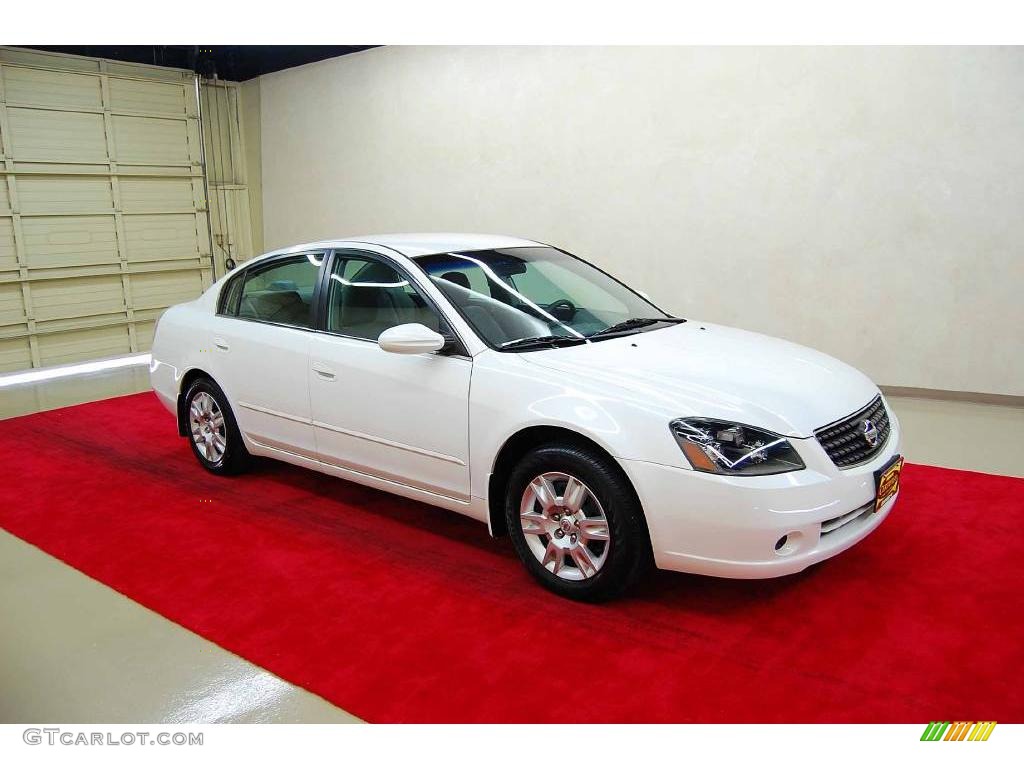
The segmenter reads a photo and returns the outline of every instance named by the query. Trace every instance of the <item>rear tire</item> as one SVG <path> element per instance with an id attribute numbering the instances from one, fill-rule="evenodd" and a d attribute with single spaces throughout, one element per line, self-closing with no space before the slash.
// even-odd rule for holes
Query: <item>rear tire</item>
<path id="1" fill-rule="evenodd" d="M 506 489 L 505 508 L 507 528 L 518 556 L 532 576 L 546 588 L 563 597 L 590 602 L 600 602 L 614 598 L 639 581 L 648 570 L 652 561 L 648 534 L 638 499 L 620 467 L 591 449 L 567 444 L 547 444 L 534 449 L 522 459 L 512 472 Z"/>
<path id="2" fill-rule="evenodd" d="M 209 472 L 219 475 L 237 475 L 247 470 L 252 458 L 246 449 L 227 399 L 220 387 L 210 379 L 200 377 L 189 388 L 185 397 L 185 424 L 190 446 L 199 463 Z"/>

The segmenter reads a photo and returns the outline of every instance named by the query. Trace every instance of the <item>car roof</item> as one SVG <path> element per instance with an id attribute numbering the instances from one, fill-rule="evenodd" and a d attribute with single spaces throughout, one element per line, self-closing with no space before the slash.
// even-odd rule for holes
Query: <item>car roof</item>
<path id="1" fill-rule="evenodd" d="M 489 234 L 449 233 L 406 233 L 367 235 L 321 241 L 288 247 L 274 251 L 270 255 L 311 248 L 321 248 L 344 247 L 359 243 L 376 245 L 391 249 L 411 258 L 427 255 L 452 251 L 461 251 L 534 246 L 543 245 L 538 242 L 510 236 Z"/>

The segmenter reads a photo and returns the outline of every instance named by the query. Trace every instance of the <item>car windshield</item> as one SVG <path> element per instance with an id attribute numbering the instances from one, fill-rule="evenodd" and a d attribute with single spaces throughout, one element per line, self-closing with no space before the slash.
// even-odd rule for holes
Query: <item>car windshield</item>
<path id="1" fill-rule="evenodd" d="M 641 296 L 591 265 L 554 248 L 538 246 L 446 253 L 417 257 L 415 261 L 453 304 L 482 339 L 492 347 L 521 350 L 533 347 L 578 343 L 607 331 L 609 336 L 658 328 L 674 320 Z"/>

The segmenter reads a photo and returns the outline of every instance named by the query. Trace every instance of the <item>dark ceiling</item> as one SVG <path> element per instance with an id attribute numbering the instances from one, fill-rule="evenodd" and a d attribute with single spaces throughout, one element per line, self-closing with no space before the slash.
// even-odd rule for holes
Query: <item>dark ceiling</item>
<path id="1" fill-rule="evenodd" d="M 148 46 L 141 45 L 107 46 L 90 45 L 86 46 L 18 46 L 27 48 L 123 61 L 189 69 L 208 77 L 216 76 L 224 80 L 242 81 L 264 74 L 376 47 L 371 45 L 329 46 L 252 46 L 178 45 Z"/>

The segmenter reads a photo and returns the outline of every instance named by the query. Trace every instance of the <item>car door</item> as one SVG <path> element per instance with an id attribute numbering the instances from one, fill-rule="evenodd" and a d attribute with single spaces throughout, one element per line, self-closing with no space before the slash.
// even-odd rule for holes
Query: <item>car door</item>
<path id="1" fill-rule="evenodd" d="M 324 462 L 462 501 L 469 500 L 468 401 L 472 362 L 457 340 L 440 353 L 398 354 L 382 350 L 376 341 L 383 330 L 406 323 L 421 323 L 445 335 L 451 334 L 448 324 L 400 265 L 376 253 L 337 251 L 323 279 L 321 320 L 310 346 L 310 398 L 317 449 Z"/>
<path id="2" fill-rule="evenodd" d="M 247 437 L 261 445 L 315 459 L 316 449 L 308 391 L 309 350 L 315 305 L 324 253 L 303 253 L 271 258 L 255 263 L 226 287 L 224 299 L 214 325 L 213 352 L 216 363 L 214 376 L 228 396 L 240 428 Z"/>

